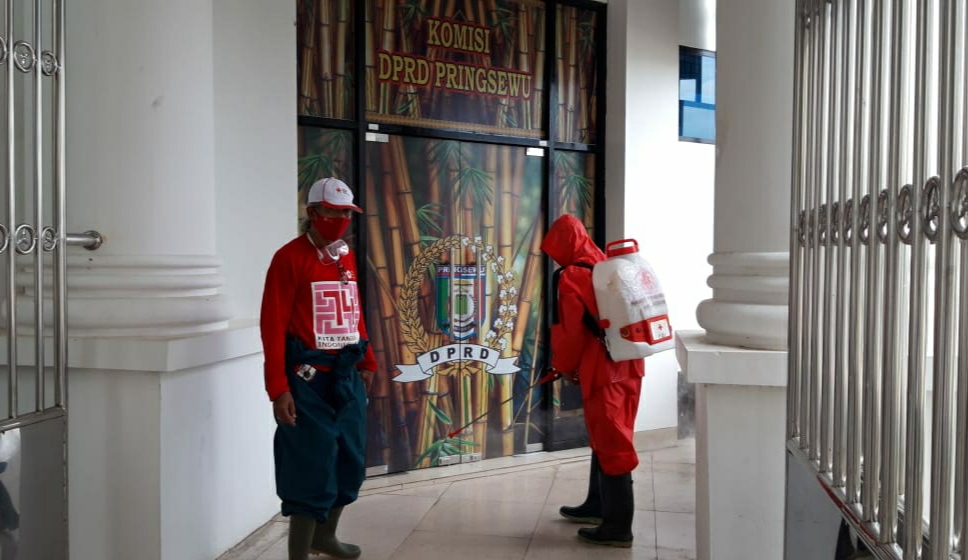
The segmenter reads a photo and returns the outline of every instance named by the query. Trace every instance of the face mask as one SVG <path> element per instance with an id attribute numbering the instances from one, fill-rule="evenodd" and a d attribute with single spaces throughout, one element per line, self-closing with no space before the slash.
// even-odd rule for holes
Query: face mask
<path id="1" fill-rule="evenodd" d="M 351 219 L 347 217 L 324 217 L 317 215 L 313 221 L 313 225 L 316 230 L 325 240 L 332 241 L 339 240 L 344 234 L 350 223 Z"/>

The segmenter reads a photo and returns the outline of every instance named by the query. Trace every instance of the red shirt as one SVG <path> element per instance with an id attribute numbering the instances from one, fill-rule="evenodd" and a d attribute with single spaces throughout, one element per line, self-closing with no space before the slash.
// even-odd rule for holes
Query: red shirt
<path id="1" fill-rule="evenodd" d="M 336 263 L 325 264 L 320 260 L 318 252 L 305 234 L 292 240 L 276 252 L 268 269 L 262 302 L 260 326 L 265 356 L 265 386 L 271 401 L 289 390 L 285 369 L 286 334 L 297 336 L 308 348 L 336 352 L 342 347 L 368 338 L 359 297 L 355 256 L 352 251 L 340 260 L 345 272 L 344 280 Z M 377 364 L 371 345 L 357 368 L 361 370 L 376 371 Z"/>

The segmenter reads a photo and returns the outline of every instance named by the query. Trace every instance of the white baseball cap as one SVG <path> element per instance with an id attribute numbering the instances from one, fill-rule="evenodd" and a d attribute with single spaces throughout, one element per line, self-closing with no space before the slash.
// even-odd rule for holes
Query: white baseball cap
<path id="1" fill-rule="evenodd" d="M 363 212 L 363 209 L 357 206 L 353 203 L 354 197 L 353 193 L 346 183 L 336 178 L 330 177 L 318 181 L 313 184 L 310 189 L 307 198 L 307 205 L 312 205 L 317 204 L 331 208 L 338 209 L 350 209 L 357 212 Z"/>

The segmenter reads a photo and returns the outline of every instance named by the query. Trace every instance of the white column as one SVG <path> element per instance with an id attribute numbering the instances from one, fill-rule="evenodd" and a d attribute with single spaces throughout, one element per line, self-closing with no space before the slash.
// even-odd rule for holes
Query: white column
<path id="1" fill-rule="evenodd" d="M 256 328 L 228 328 L 229 308 L 222 293 L 221 261 L 216 244 L 216 192 L 213 0 L 81 0 L 67 3 L 66 109 L 67 113 L 67 219 L 70 232 L 100 231 L 105 243 L 95 252 L 72 247 L 68 258 L 69 396 L 69 515 L 71 558 L 213 558 L 254 526 L 248 521 L 237 527 L 239 511 L 223 488 L 233 484 L 250 498 L 253 515 L 265 516 L 267 499 L 253 496 L 249 488 L 265 489 L 271 498 L 271 479 L 252 472 L 271 473 L 265 446 L 269 433 L 261 414 L 239 414 L 240 410 L 264 412 L 267 406 L 261 386 L 261 358 Z M 258 456 L 224 469 L 219 459 L 233 456 L 229 444 L 241 448 L 237 434 L 245 433 Z M 254 209 L 237 217 L 259 228 L 259 212 Z M 204 504 L 229 504 L 218 513 Z"/>
<path id="2" fill-rule="evenodd" d="M 736 0 L 717 9 L 717 151 L 715 197 L 714 253 L 708 259 L 714 270 L 708 281 L 714 296 L 698 305 L 697 319 L 706 332 L 678 332 L 677 357 L 690 382 L 697 383 L 696 425 L 697 439 L 697 553 L 700 560 L 742 558 L 782 559 L 783 555 L 785 475 L 785 399 L 790 178 L 791 174 L 794 3 L 768 0 Z"/>
<path id="3" fill-rule="evenodd" d="M 212 4 L 209 0 L 146 1 L 88 0 L 68 4 L 67 25 L 67 211 L 69 231 L 98 230 L 106 239 L 97 252 L 73 251 L 69 259 L 69 327 L 72 336 L 176 336 L 225 328 L 229 310 L 221 294 L 220 259 L 216 256 Z"/>
<path id="4" fill-rule="evenodd" d="M 792 121 L 793 3 L 764 0 L 737 0 L 717 12 L 717 156 L 715 197 L 714 252 L 708 259 L 714 270 L 708 284 L 713 288 L 713 298 L 702 302 L 696 312 L 710 342 L 764 349 L 786 349 L 788 251 Z"/>

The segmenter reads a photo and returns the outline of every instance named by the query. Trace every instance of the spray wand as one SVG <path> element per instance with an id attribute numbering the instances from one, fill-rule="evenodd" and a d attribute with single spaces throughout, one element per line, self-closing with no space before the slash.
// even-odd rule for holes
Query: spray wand
<path id="1" fill-rule="evenodd" d="M 515 394 L 497 405 L 500 406 L 509 402 L 521 396 L 536 387 L 543 384 L 556 380 L 564 375 L 557 370 L 549 366 L 545 374 L 532 384 L 522 391 Z M 448 433 L 448 438 L 452 438 L 461 433 L 469 427 L 489 414 L 490 408 L 482 414 L 468 422 L 459 428 Z"/>

